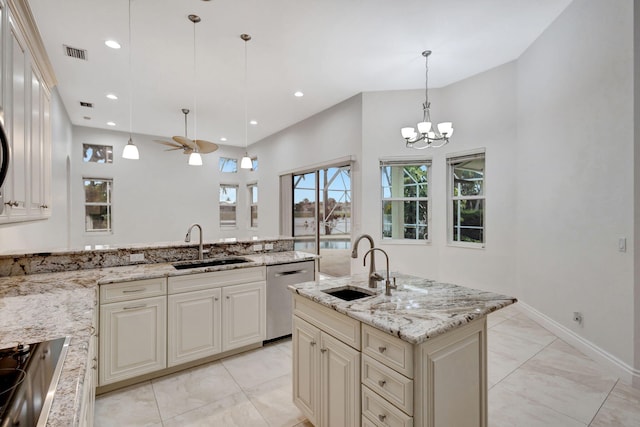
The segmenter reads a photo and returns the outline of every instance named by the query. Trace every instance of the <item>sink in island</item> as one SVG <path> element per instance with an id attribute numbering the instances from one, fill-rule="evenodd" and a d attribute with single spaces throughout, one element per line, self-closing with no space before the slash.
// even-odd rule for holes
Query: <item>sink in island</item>
<path id="1" fill-rule="evenodd" d="M 293 401 L 314 426 L 372 426 L 487 427 L 487 373 L 486 315 L 516 302 L 516 298 L 402 274 L 393 274 L 396 278 L 397 289 L 389 296 L 384 295 L 384 283 L 373 289 L 368 287 L 368 277 L 353 276 L 298 284 L 289 287 L 293 294 L 294 313 L 293 348 Z M 332 295 L 326 291 L 347 287 L 352 290 L 375 291 L 375 295 L 349 301 Z"/>

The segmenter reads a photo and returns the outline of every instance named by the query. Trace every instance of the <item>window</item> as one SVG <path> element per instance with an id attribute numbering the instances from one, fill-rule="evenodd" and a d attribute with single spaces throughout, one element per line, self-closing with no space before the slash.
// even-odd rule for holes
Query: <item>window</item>
<path id="1" fill-rule="evenodd" d="M 449 207 L 449 243 L 460 243 L 472 246 L 483 246 L 485 241 L 484 219 L 485 215 L 485 184 L 484 180 L 485 166 L 485 153 L 478 153 L 469 155 L 449 158 L 449 188 L 448 193 L 450 198 Z"/>
<path id="2" fill-rule="evenodd" d="M 257 171 L 258 167 L 258 161 L 257 157 L 253 157 L 251 158 L 252 166 L 252 171 Z"/>
<path id="3" fill-rule="evenodd" d="M 111 196 L 113 183 L 111 179 L 94 178 L 84 178 L 85 206 L 85 232 L 112 232 Z"/>
<path id="4" fill-rule="evenodd" d="M 225 173 L 237 173 L 237 159 L 221 157 L 219 159 L 219 171 Z"/>
<path id="5" fill-rule="evenodd" d="M 428 226 L 429 222 L 429 175 L 431 164 L 431 160 L 409 161 L 384 161 L 380 161 L 381 173 L 382 197 L 382 238 L 388 239 L 429 240 Z"/>
<path id="6" fill-rule="evenodd" d="M 249 195 L 250 217 L 250 228 L 258 228 L 258 189 L 257 184 L 248 184 L 247 187 Z"/>
<path id="7" fill-rule="evenodd" d="M 113 150 L 112 146 L 99 145 L 87 144 L 83 144 L 83 162 L 108 163 L 112 163 L 113 159 Z"/>
<path id="8" fill-rule="evenodd" d="M 238 185 L 226 185 L 222 184 L 220 187 L 219 203 L 220 207 L 220 227 L 236 227 L 236 217 L 237 195 Z"/>

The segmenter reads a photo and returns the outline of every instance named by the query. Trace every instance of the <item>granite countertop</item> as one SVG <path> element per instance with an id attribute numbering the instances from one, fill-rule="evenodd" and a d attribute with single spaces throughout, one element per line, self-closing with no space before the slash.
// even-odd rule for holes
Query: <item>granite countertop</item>
<path id="1" fill-rule="evenodd" d="M 419 344 L 429 339 L 457 328 L 474 320 L 485 316 L 492 312 L 517 302 L 516 298 L 498 294 L 407 275 L 392 273 L 391 276 L 396 278 L 398 289 L 394 289 L 391 296 L 384 296 L 385 287 L 384 282 L 379 282 L 376 289 L 368 288 L 368 278 L 364 276 L 348 276 L 327 280 L 308 282 L 288 286 L 291 291 L 348 316 L 413 344 Z M 375 291 L 377 295 L 352 301 L 346 301 L 323 292 L 328 289 L 347 286 Z"/>
<path id="2" fill-rule="evenodd" d="M 93 317 L 97 302 L 98 286 L 115 282 L 182 275 L 302 261 L 317 259 L 316 255 L 294 251 L 241 255 L 252 260 L 246 263 L 222 266 L 177 270 L 169 263 L 137 265 L 6 277 L 0 277 L 0 348 L 12 347 L 20 343 L 33 343 L 68 336 L 72 337 L 48 420 L 47 426 L 66 427 L 78 425 L 84 376 L 88 365 L 88 347 L 93 331 Z"/>

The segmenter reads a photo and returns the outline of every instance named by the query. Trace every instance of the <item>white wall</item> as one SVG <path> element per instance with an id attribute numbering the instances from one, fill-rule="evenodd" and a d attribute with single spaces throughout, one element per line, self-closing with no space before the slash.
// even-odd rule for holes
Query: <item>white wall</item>
<path id="1" fill-rule="evenodd" d="M 640 253 L 640 128 L 640 24 L 640 0 L 634 0 L 634 100 L 634 202 L 634 236 L 633 248 L 634 254 Z M 640 259 L 635 255 L 634 274 L 634 332 L 635 330 L 634 340 L 635 368 L 640 370 Z M 636 388 L 640 388 L 640 379 L 635 384 Z"/>
<path id="2" fill-rule="evenodd" d="M 67 180 L 67 159 L 71 152 L 72 126 L 65 108 L 55 87 L 52 93 L 51 118 L 52 126 L 52 214 L 49 219 L 20 223 L 0 225 L 0 253 L 12 253 L 25 252 L 55 248 L 66 248 L 68 243 L 68 203 Z"/>
<path id="3" fill-rule="evenodd" d="M 526 303 L 627 363 L 633 365 L 634 307 L 633 303 L 634 239 L 633 88 L 632 50 L 633 46 L 633 19 L 632 0 L 619 0 L 612 3 L 592 0 L 575 0 L 518 60 L 517 107 L 518 121 L 517 174 L 511 177 L 517 181 L 517 269 L 518 295 Z M 581 327 L 572 321 L 572 311 L 582 311 L 584 323 Z M 618 251 L 618 240 L 621 236 L 628 239 L 628 249 L 625 254 Z"/>
<path id="4" fill-rule="evenodd" d="M 140 152 L 140 160 L 128 160 L 121 157 L 122 151 L 128 140 L 128 133 L 81 127 L 73 127 L 73 151 L 72 194 L 74 199 L 72 214 L 72 247 L 81 247 L 85 245 L 122 245 L 140 243 L 182 241 L 190 223 L 198 222 L 203 226 L 204 240 L 217 240 L 224 237 L 248 237 L 256 232 L 249 229 L 247 209 L 248 201 L 245 182 L 252 179 L 254 173 L 242 170 L 234 174 L 221 174 L 218 170 L 219 156 L 237 158 L 239 162 L 244 150 L 238 147 L 222 146 L 215 152 L 202 155 L 204 166 L 196 167 L 187 165 L 188 156 L 179 151 L 164 151 L 166 147 L 153 142 L 154 139 L 165 140 L 169 138 L 134 134 L 133 139 Z M 113 178 L 113 234 L 92 234 L 84 232 L 84 199 L 83 178 Z M 238 204 L 238 227 L 231 229 L 221 229 L 219 222 L 219 187 L 221 183 L 239 185 Z M 86 163 L 82 161 L 82 143 L 114 146 L 114 159 L 112 164 Z"/>
<path id="5" fill-rule="evenodd" d="M 361 232 L 372 234 L 377 243 L 390 255 L 390 270 L 406 272 L 426 277 L 515 295 L 515 237 L 512 232 L 515 225 L 513 214 L 515 206 L 514 166 L 513 161 L 516 141 L 515 98 L 515 65 L 510 63 L 442 89 L 430 90 L 433 121 L 453 121 L 455 131 L 451 143 L 442 148 L 421 150 L 406 148 L 399 129 L 404 126 L 414 126 L 422 117 L 423 90 L 365 93 L 363 97 L 363 140 L 365 146 L 362 165 L 364 188 L 363 212 Z M 399 244 L 381 240 L 380 213 L 381 209 L 379 160 L 383 157 L 423 158 L 432 159 L 431 180 L 431 243 L 417 242 Z M 459 248 L 447 245 L 447 154 L 464 152 L 480 148 L 486 148 L 486 249 Z M 361 261 L 352 263 L 352 269 L 361 268 Z"/>

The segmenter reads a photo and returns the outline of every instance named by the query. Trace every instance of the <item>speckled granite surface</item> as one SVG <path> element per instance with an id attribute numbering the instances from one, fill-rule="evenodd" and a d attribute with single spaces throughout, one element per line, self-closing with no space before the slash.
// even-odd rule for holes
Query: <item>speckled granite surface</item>
<path id="1" fill-rule="evenodd" d="M 392 290 L 392 296 L 384 296 L 385 282 L 378 282 L 377 295 L 352 301 L 346 301 L 322 292 L 328 289 L 347 286 L 369 289 L 367 276 L 344 277 L 328 280 L 309 282 L 289 286 L 291 291 L 348 316 L 414 344 L 418 344 L 456 328 L 516 302 L 515 298 L 507 296 L 411 276 L 392 273 L 397 279 L 398 290 Z"/>
<path id="2" fill-rule="evenodd" d="M 170 264 L 149 264 L 40 274 L 0 277 L 0 348 L 15 346 L 18 342 L 31 343 L 67 336 L 71 337 L 69 348 L 51 410 L 47 426 L 64 427 L 77 426 L 80 409 L 84 375 L 88 365 L 88 346 L 93 330 L 93 317 L 96 306 L 98 285 L 122 281 L 224 270 L 253 266 L 277 264 L 315 259 L 315 255 L 292 251 L 287 251 L 245 256 L 252 262 L 220 267 L 212 267 L 177 270 Z"/>

